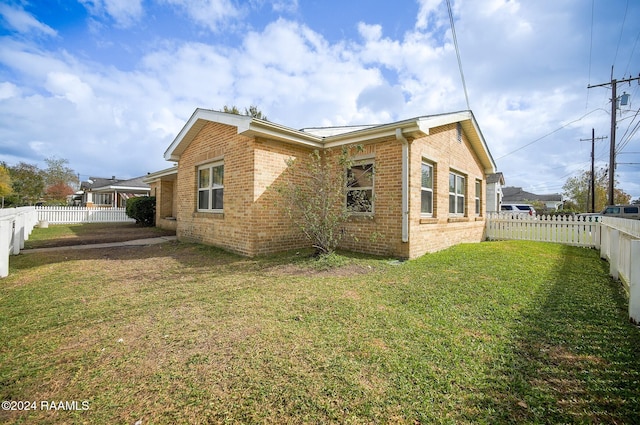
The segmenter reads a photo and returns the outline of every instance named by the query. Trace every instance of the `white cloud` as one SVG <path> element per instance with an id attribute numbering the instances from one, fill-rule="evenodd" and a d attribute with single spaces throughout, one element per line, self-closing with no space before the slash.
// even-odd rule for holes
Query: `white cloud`
<path id="1" fill-rule="evenodd" d="M 21 91 L 15 84 L 8 82 L 2 82 L 0 85 L 0 100 L 8 99 L 14 97 L 20 96 Z"/>
<path id="2" fill-rule="evenodd" d="M 416 20 L 415 29 L 423 31 L 427 30 L 432 31 L 441 30 L 445 25 L 445 21 L 441 11 L 444 9 L 444 2 L 441 0 L 418 0 L 419 6 L 419 11 Z"/>
<path id="3" fill-rule="evenodd" d="M 53 95 L 62 97 L 79 106 L 83 105 L 88 106 L 88 103 L 93 99 L 93 92 L 90 86 L 82 81 L 77 75 L 67 73 L 55 72 L 50 72 L 47 77 L 47 80 L 45 86 Z"/>
<path id="4" fill-rule="evenodd" d="M 108 16 L 116 22 L 117 26 L 126 28 L 130 27 L 135 23 L 139 21 L 143 15 L 142 0 L 79 0 L 91 14 L 100 17 L 104 15 Z"/>
<path id="5" fill-rule="evenodd" d="M 169 4 L 190 18 L 191 23 L 209 30 L 199 33 L 197 41 L 158 37 L 151 45 L 155 46 L 125 71 L 112 65 L 86 61 L 80 53 L 52 50 L 6 37 L 0 45 L 0 62 L 6 74 L 18 76 L 0 82 L 0 138 L 4 144 L 0 159 L 37 158 L 54 155 L 68 159 L 81 174 L 132 176 L 166 167 L 163 152 L 196 107 L 219 109 L 225 105 L 258 106 L 272 121 L 296 128 L 329 125 L 372 124 L 466 108 L 455 51 L 451 41 L 446 4 L 437 0 L 420 0 L 414 24 L 401 33 L 381 24 L 358 23 L 359 39 L 331 42 L 321 32 L 299 21 L 278 19 L 249 31 L 233 31 L 233 27 L 252 27 L 241 20 L 250 9 L 237 7 L 230 1 L 160 0 L 144 4 L 149 7 Z M 456 28 L 471 106 L 507 184 L 547 192 L 559 191 L 567 176 L 589 160 L 588 146 L 578 140 L 589 135 L 592 127 L 608 130 L 608 113 L 599 111 L 559 130 L 571 121 L 606 104 L 606 89 L 591 94 L 591 102 L 585 110 L 586 77 L 574 74 L 576 69 L 588 67 L 588 37 L 572 3 L 490 0 L 482 1 L 460 0 L 453 2 Z M 97 16 L 109 15 L 121 25 L 141 19 L 143 12 L 140 0 L 129 9 L 124 3 L 84 0 Z M 633 173 L 618 170 L 624 187 L 639 189 Z M 297 5 L 297 1 L 271 3 L 272 9 L 287 11 Z M 223 37 L 218 36 L 221 28 L 232 29 Z"/>
<path id="6" fill-rule="evenodd" d="M 159 0 L 165 3 L 175 6 L 181 9 L 195 22 L 201 26 L 207 28 L 213 32 L 217 32 L 222 27 L 227 24 L 229 19 L 234 19 L 239 18 L 242 14 L 240 9 L 236 8 L 230 0 Z"/>
<path id="7" fill-rule="evenodd" d="M 298 10 L 298 0 L 273 0 L 272 3 L 272 9 L 276 12 L 282 12 L 293 13 Z"/>
<path id="8" fill-rule="evenodd" d="M 0 4 L 0 15 L 9 27 L 21 33 L 25 34 L 33 32 L 44 35 L 51 36 L 56 36 L 57 32 L 52 28 L 45 24 L 39 21 L 23 9 L 11 6 L 7 4 Z"/>

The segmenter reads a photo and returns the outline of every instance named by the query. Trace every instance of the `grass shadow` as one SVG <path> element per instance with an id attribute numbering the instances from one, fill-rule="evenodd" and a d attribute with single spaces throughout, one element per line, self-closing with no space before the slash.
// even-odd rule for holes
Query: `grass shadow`
<path id="1" fill-rule="evenodd" d="M 620 284 L 608 277 L 608 263 L 599 259 L 596 251 L 567 246 L 562 247 L 562 259 L 549 277 L 549 285 L 542 288 L 535 301 L 529 305 L 513 328 L 512 344 L 506 352 L 503 360 L 496 368 L 496 377 L 485 391 L 479 404 L 483 410 L 495 412 L 494 420 L 505 423 L 640 423 L 640 330 L 629 323 L 627 315 L 627 302 Z"/>

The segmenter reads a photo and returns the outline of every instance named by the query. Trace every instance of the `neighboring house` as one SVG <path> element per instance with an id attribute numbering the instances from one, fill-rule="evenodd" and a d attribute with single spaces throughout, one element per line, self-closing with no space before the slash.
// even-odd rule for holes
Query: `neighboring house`
<path id="1" fill-rule="evenodd" d="M 108 207 L 125 207 L 128 198 L 140 196 L 149 196 L 150 191 L 150 187 L 147 183 L 143 182 L 143 177 L 139 177 L 131 179 L 121 180 L 114 176 L 110 179 L 106 178 L 91 177 L 86 181 L 82 181 L 79 194 L 81 206 Z"/>
<path id="2" fill-rule="evenodd" d="M 487 213 L 492 212 L 500 212 L 500 206 L 502 202 L 503 193 L 502 188 L 505 183 L 504 177 L 502 173 L 498 172 L 487 176 L 486 185 L 487 185 L 486 196 L 486 209 Z"/>
<path id="3" fill-rule="evenodd" d="M 355 213 L 345 226 L 345 234 L 358 236 L 344 239 L 341 248 L 360 252 L 404 258 L 412 258 L 464 242 L 478 242 L 484 240 L 487 176 L 496 173 L 496 166 L 472 112 L 468 111 L 420 117 L 382 125 L 298 130 L 255 118 L 202 109 L 197 109 L 165 152 L 165 159 L 177 163 L 176 167 L 150 174 L 145 177 L 157 199 L 157 226 L 175 225 L 179 240 L 210 244 L 248 256 L 311 246 L 278 206 L 279 196 L 274 186 L 286 179 L 286 160 L 309 161 L 311 151 L 329 149 L 336 157 L 341 147 L 360 145 L 364 148 L 355 158 L 355 169 L 361 174 L 369 174 L 372 203 L 369 210 Z"/>
<path id="4" fill-rule="evenodd" d="M 545 209 L 548 210 L 554 211 L 562 209 L 563 203 L 562 194 L 550 194 L 538 195 L 525 191 L 520 187 L 503 187 L 503 196 L 502 203 L 525 203 L 534 201 L 538 201 L 545 205 Z"/>

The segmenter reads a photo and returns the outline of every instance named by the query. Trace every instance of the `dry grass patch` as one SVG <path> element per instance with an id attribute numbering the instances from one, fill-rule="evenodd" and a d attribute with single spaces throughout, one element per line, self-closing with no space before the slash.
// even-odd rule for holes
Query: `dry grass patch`
<path id="1" fill-rule="evenodd" d="M 25 248 L 29 249 L 38 248 L 45 248 L 62 246 L 83 245 L 113 242 L 119 242 L 163 236 L 175 235 L 175 232 L 154 227 L 146 227 L 138 225 L 134 223 L 88 223 L 86 224 L 58 225 L 51 225 L 47 228 L 36 228 L 25 244 Z"/>

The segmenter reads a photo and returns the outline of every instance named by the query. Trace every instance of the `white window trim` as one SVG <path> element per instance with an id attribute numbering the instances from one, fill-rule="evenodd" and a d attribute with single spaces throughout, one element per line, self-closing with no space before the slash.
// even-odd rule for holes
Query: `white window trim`
<path id="1" fill-rule="evenodd" d="M 224 172 L 224 161 L 218 160 L 219 161 L 211 162 L 198 166 L 196 170 L 196 184 L 197 188 L 196 197 L 196 208 L 198 212 L 217 213 L 222 213 L 224 210 L 224 183 L 220 186 L 213 188 L 213 169 L 222 166 L 223 168 L 223 174 Z M 210 208 L 200 208 L 199 202 L 200 196 L 200 192 L 206 190 L 209 192 L 208 201 L 209 206 L 211 206 L 213 201 L 213 190 L 222 189 L 223 193 L 223 208 L 216 209 Z M 200 188 L 200 171 L 204 169 L 209 169 L 210 177 L 209 188 Z"/>
<path id="2" fill-rule="evenodd" d="M 431 192 L 431 212 L 422 212 L 422 195 L 420 199 L 421 200 L 420 205 L 421 217 L 434 217 L 435 201 L 434 194 L 435 174 L 435 163 L 423 158 L 421 162 L 421 174 L 422 172 L 422 165 L 426 165 L 431 167 L 431 178 L 432 188 L 425 188 L 422 184 L 422 173 L 421 176 L 421 196 L 423 191 Z"/>
<path id="3" fill-rule="evenodd" d="M 449 216 L 456 217 L 461 217 L 466 216 L 467 212 L 466 198 L 466 194 L 468 185 L 468 179 L 466 175 L 450 170 L 449 173 L 449 179 L 453 174 L 453 176 L 462 178 L 463 180 L 464 187 L 461 194 L 457 193 L 457 184 L 454 188 L 455 192 L 448 191 L 449 196 L 454 195 L 455 197 L 455 201 L 456 211 L 452 212 L 450 207 L 451 205 L 449 201 Z M 463 212 L 457 212 L 458 199 L 461 196 L 463 200 Z M 453 181 L 458 182 L 457 178 Z"/>
<path id="4" fill-rule="evenodd" d="M 346 187 L 345 206 L 347 206 L 348 199 L 348 195 L 350 191 L 361 190 L 371 190 L 371 211 L 363 211 L 359 212 L 353 211 L 349 213 L 356 216 L 371 215 L 375 215 L 375 161 L 373 157 L 367 157 L 365 158 L 361 158 L 356 160 L 353 166 L 365 166 L 370 165 L 372 174 L 371 181 L 371 186 L 363 186 L 352 189 Z M 349 171 L 350 170 L 346 170 L 347 176 Z M 348 180 L 346 183 L 348 184 Z"/>
<path id="5" fill-rule="evenodd" d="M 474 201 L 474 205 L 475 215 L 477 216 L 481 216 L 482 210 L 482 180 L 478 179 L 475 179 L 474 191 L 475 190 L 476 191 Z M 479 186 L 479 192 L 478 189 L 478 184 Z"/>

